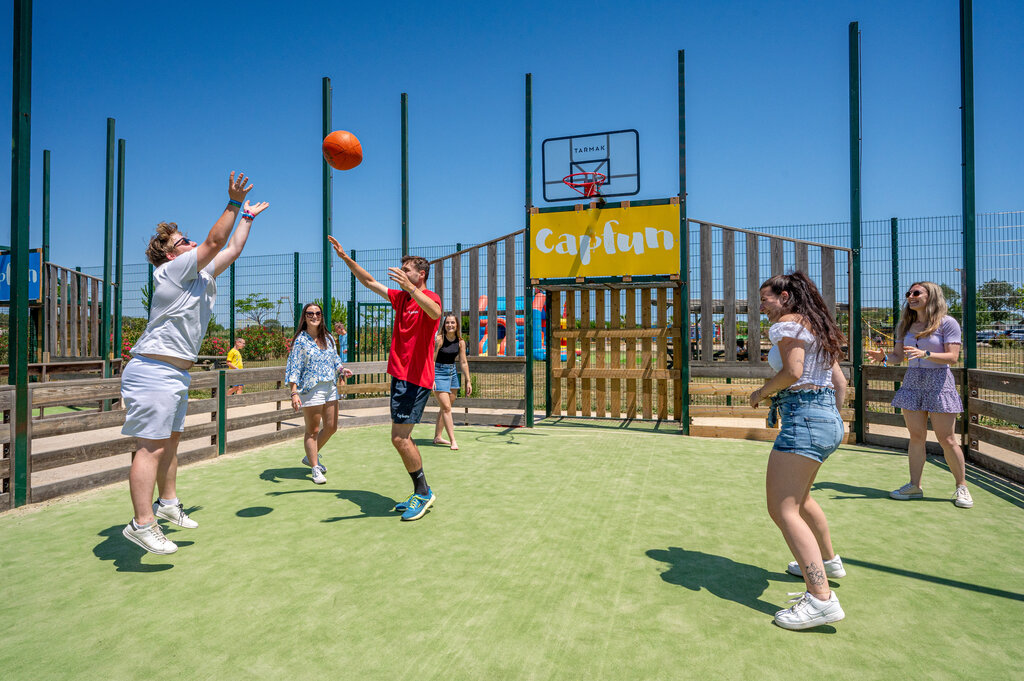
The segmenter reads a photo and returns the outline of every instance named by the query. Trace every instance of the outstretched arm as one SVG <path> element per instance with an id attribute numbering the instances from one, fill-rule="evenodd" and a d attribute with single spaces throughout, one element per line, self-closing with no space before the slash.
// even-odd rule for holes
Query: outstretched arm
<path id="1" fill-rule="evenodd" d="M 239 257 L 246 243 L 254 218 L 270 205 L 266 202 L 250 204 L 247 200 L 243 208 L 242 217 L 233 233 L 227 246 L 215 256 L 215 271 L 214 276 L 218 276 L 226 270 Z"/>
<path id="2" fill-rule="evenodd" d="M 385 298 L 389 299 L 387 286 L 379 282 L 347 254 L 336 239 L 332 236 L 328 235 L 328 239 L 337 254 L 349 268 L 359 282 L 372 291 Z"/>
<path id="3" fill-rule="evenodd" d="M 439 304 L 428 296 L 423 290 L 413 285 L 403 269 L 395 267 L 389 267 L 389 278 L 399 284 L 400 287 L 409 294 L 412 298 L 428 316 L 435 320 L 440 318 L 441 314 L 441 309 Z"/>
<path id="4" fill-rule="evenodd" d="M 197 271 L 203 270 L 216 256 L 227 243 L 243 200 L 248 192 L 252 189 L 252 184 L 246 185 L 248 178 L 240 172 L 236 181 L 234 170 L 229 175 L 229 198 L 233 203 L 229 203 L 220 217 L 212 227 L 205 241 L 199 244 L 196 249 L 197 263 Z"/>

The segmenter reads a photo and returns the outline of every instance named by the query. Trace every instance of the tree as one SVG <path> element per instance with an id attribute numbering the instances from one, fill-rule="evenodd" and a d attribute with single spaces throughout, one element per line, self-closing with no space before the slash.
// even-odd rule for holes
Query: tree
<path id="1" fill-rule="evenodd" d="M 331 315 L 332 326 L 338 324 L 339 322 L 348 326 L 347 313 L 347 306 L 332 296 Z M 322 297 L 311 302 L 324 310 Z M 333 333 L 333 329 L 330 329 L 331 333 Z"/>
<path id="2" fill-rule="evenodd" d="M 274 308 L 274 304 L 262 294 L 256 293 L 251 293 L 245 297 L 235 301 L 235 310 L 240 313 L 246 318 L 250 320 L 257 326 L 263 326 L 265 320 Z"/>
<path id="3" fill-rule="evenodd" d="M 979 322 L 984 319 L 986 323 L 1000 323 L 1005 322 L 1019 315 L 1024 304 L 1024 287 L 1015 287 L 1006 281 L 993 279 L 978 287 L 976 304 L 978 312 Z"/>

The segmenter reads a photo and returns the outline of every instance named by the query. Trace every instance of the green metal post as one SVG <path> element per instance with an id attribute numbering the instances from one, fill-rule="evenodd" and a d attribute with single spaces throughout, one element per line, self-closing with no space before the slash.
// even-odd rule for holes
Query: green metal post
<path id="1" fill-rule="evenodd" d="M 409 185 L 408 162 L 408 102 L 407 93 L 401 93 L 401 182 L 402 204 L 401 247 L 402 256 L 409 254 Z"/>
<path id="2" fill-rule="evenodd" d="M 226 370 L 220 369 L 218 377 L 218 381 L 217 432 L 217 450 L 218 456 L 225 454 L 226 448 Z"/>
<path id="3" fill-rule="evenodd" d="M 43 248 L 42 259 L 43 263 L 50 262 L 50 154 L 50 150 L 44 150 L 43 155 L 43 185 L 42 208 L 42 250 Z"/>
<path id="4" fill-rule="evenodd" d="M 531 276 L 531 229 L 530 225 L 532 202 L 532 74 L 527 73 L 525 84 L 525 218 L 524 249 L 524 329 L 526 364 L 525 382 L 526 426 L 532 428 L 534 424 L 534 386 L 532 349 L 534 344 L 532 319 L 533 313 L 532 305 L 533 291 Z M 474 325 L 479 320 L 470 320 Z"/>
<path id="5" fill-rule="evenodd" d="M 553 350 L 549 341 L 551 336 L 549 332 L 545 342 L 545 385 L 548 386 L 551 379 L 552 357 Z M 558 318 L 553 315 L 552 301 L 550 291 L 545 294 L 545 311 L 547 324 L 551 325 L 553 319 Z M 551 417 L 553 405 L 551 399 L 551 392 L 550 388 L 545 388 L 545 417 Z M 528 354 L 532 353 L 532 348 L 527 346 L 526 351 Z M 612 295 L 618 295 L 619 291 L 612 291 Z M 529 303 L 532 308 L 532 301 Z M 524 300 L 524 308 L 526 303 Z"/>
<path id="6" fill-rule="evenodd" d="M 103 282 L 101 308 L 101 333 L 99 346 L 102 359 L 104 377 L 111 377 L 110 361 L 112 357 L 111 346 L 111 319 L 112 309 L 111 292 L 112 268 L 111 257 L 113 246 L 115 143 L 115 119 L 107 117 L 106 126 L 107 135 L 106 154 L 106 179 L 105 186 Z"/>
<path id="7" fill-rule="evenodd" d="M 153 278 L 154 274 L 154 267 L 151 262 L 148 265 L 148 278 L 147 283 L 149 294 L 149 302 L 147 306 L 147 317 L 149 317 L 151 312 L 152 300 L 154 286 L 154 282 Z"/>
<path id="8" fill-rule="evenodd" d="M 9 361 L 9 382 L 15 386 L 13 460 L 10 482 L 14 507 L 27 504 L 29 498 L 28 451 L 28 382 L 27 378 L 29 321 L 28 296 L 29 244 L 31 85 L 31 30 L 32 8 L 31 0 L 14 0 L 13 33 L 12 152 L 11 187 L 11 281 Z"/>
<path id="9" fill-rule="evenodd" d="M 851 355 L 853 380 L 855 388 L 855 415 L 853 430 L 856 443 L 863 442 L 864 426 L 864 388 L 862 374 L 863 353 L 861 307 L 861 194 L 860 77 L 860 51 L 858 22 L 850 22 L 849 27 L 849 105 L 851 241 L 852 259 L 851 286 L 852 290 L 849 325 L 850 329 L 849 347 Z"/>
<path id="10" fill-rule="evenodd" d="M 890 219 L 891 243 L 892 294 L 892 317 L 893 321 L 892 326 L 892 330 L 895 343 L 895 332 L 899 322 L 899 317 L 901 310 L 899 276 L 899 241 L 898 218 L 894 217 Z M 894 389 L 898 390 L 900 386 L 900 382 L 895 382 Z M 896 408 L 895 413 L 901 413 L 900 409 Z"/>
<path id="11" fill-rule="evenodd" d="M 293 316 L 294 322 L 294 330 L 297 331 L 299 327 L 302 304 L 299 298 L 300 294 L 299 283 L 299 262 L 300 256 L 299 252 L 293 252 L 293 304 L 294 312 Z"/>
<path id="12" fill-rule="evenodd" d="M 322 247 L 323 307 L 322 311 L 325 328 L 332 329 L 331 311 L 332 307 L 332 286 L 331 275 L 333 250 L 327 238 L 332 232 L 332 173 L 330 167 L 324 159 L 322 165 L 322 183 L 323 201 L 322 212 L 323 230 Z M 331 102 L 332 90 L 329 77 L 322 77 L 322 136 L 326 137 L 331 131 Z"/>
<path id="13" fill-rule="evenodd" d="M 236 283 L 235 272 L 235 264 L 233 261 L 229 268 L 229 335 L 231 347 L 234 347 L 236 336 L 236 324 L 235 319 L 236 315 L 235 300 L 236 296 L 235 281 Z"/>
<path id="14" fill-rule="evenodd" d="M 116 233 L 115 278 L 114 319 L 114 332 L 113 353 L 114 357 L 122 357 L 123 277 L 124 225 L 124 193 L 126 140 L 119 138 L 118 143 L 117 168 L 116 220 L 115 235 Z"/>
<path id="15" fill-rule="evenodd" d="M 974 150 L 973 46 L 973 18 L 972 0 L 960 0 L 961 81 L 962 188 L 964 289 L 963 294 L 963 331 L 965 355 L 964 364 L 967 369 L 977 369 L 976 250 L 975 167 Z M 966 394 L 967 380 L 964 385 Z"/>
<path id="16" fill-rule="evenodd" d="M 358 361 L 356 354 L 356 340 L 359 330 L 358 326 L 356 298 L 356 288 L 357 282 L 354 273 L 350 273 L 350 298 L 348 312 L 349 330 L 348 337 L 348 356 L 350 361 Z M 357 257 L 357 253 L 354 248 L 349 255 L 355 261 Z"/>
<path id="17" fill-rule="evenodd" d="M 683 347 L 674 349 L 674 362 L 679 362 L 682 390 L 680 422 L 682 435 L 689 435 L 690 431 L 689 387 L 690 379 L 690 322 L 689 243 L 687 213 L 685 124 L 685 50 L 679 50 L 677 57 L 678 83 L 679 166 L 680 230 L 679 234 L 680 252 L 680 278 L 679 299 L 676 304 L 683 304 L 680 316 L 683 327 L 681 331 Z"/>

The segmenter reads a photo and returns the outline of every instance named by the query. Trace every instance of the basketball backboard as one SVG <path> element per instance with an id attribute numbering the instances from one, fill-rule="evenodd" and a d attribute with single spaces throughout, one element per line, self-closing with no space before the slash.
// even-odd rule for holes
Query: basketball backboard
<path id="1" fill-rule="evenodd" d="M 579 173 L 594 172 L 603 174 L 607 179 L 599 188 L 600 197 L 627 196 L 638 194 L 640 181 L 638 132 L 633 129 L 545 139 L 542 144 L 542 181 L 544 199 L 549 202 L 585 200 L 580 193 L 562 182 L 566 176 Z"/>

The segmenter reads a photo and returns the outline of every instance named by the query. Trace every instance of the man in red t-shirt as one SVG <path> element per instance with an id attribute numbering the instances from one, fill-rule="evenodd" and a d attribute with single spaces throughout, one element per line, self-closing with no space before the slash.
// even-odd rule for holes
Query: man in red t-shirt
<path id="1" fill-rule="evenodd" d="M 400 286 L 400 290 L 391 289 L 376 280 L 347 254 L 332 236 L 327 236 L 335 251 L 361 283 L 372 291 L 388 299 L 395 311 L 393 331 L 387 369 L 391 377 L 391 391 L 392 441 L 413 481 L 415 491 L 407 500 L 396 505 L 395 509 L 402 512 L 402 521 L 412 521 L 422 517 L 435 500 L 435 495 L 426 482 L 419 450 L 411 436 L 414 424 L 419 423 L 425 405 L 434 383 L 434 342 L 441 314 L 440 296 L 425 289 L 430 265 L 424 257 L 403 256 L 401 268 L 389 267 L 389 278 Z"/>

